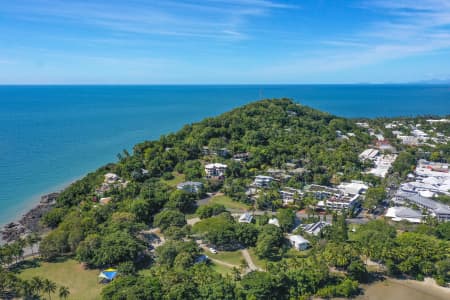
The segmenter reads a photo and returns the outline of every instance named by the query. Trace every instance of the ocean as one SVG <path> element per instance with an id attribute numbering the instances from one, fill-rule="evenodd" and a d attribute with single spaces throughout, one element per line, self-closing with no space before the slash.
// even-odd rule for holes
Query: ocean
<path id="1" fill-rule="evenodd" d="M 157 138 L 161 135 L 178 130 L 185 124 L 201 120 L 206 117 L 214 116 L 243 104 L 263 98 L 289 97 L 305 105 L 345 117 L 364 117 L 434 115 L 450 114 L 450 85 L 244 85 L 166 86 L 0 86 L 0 225 L 17 219 L 37 202 L 42 194 L 60 189 L 88 172 L 116 159 L 116 154 L 123 149 L 129 149 L 140 141 Z"/>

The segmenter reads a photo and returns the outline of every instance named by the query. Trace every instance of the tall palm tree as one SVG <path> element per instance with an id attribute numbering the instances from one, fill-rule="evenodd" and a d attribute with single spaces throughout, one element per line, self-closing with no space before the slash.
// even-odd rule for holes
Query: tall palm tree
<path id="1" fill-rule="evenodd" d="M 56 284 L 53 282 L 47 279 L 44 279 L 43 284 L 43 291 L 48 294 L 50 300 L 51 300 L 51 293 L 54 293 L 56 290 Z"/>
<path id="2" fill-rule="evenodd" d="M 70 294 L 70 291 L 68 287 L 62 286 L 59 289 L 59 298 L 62 299 L 67 299 Z"/>
<path id="3" fill-rule="evenodd" d="M 43 289 L 44 285 L 43 279 L 37 276 L 31 278 L 31 283 L 34 293 L 39 294 L 40 294 Z"/>
<path id="4" fill-rule="evenodd" d="M 22 293 L 22 296 L 26 299 L 33 298 L 31 297 L 35 296 L 34 288 L 31 282 L 26 280 L 25 280 L 21 282 L 20 285 Z"/>

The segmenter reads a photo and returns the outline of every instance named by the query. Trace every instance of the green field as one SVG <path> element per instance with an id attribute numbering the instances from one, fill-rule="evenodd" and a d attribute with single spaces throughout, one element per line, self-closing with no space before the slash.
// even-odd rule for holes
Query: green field
<path id="1" fill-rule="evenodd" d="M 218 195 L 220 196 L 216 196 L 212 197 L 209 203 L 221 204 L 225 206 L 227 208 L 232 209 L 245 210 L 249 210 L 251 207 L 245 204 L 240 202 L 234 201 L 229 197 L 224 195 Z"/>
<path id="2" fill-rule="evenodd" d="M 100 299 L 100 293 L 103 285 L 98 283 L 98 278 L 99 270 L 87 270 L 83 269 L 82 265 L 71 259 L 61 262 L 48 263 L 46 262 L 41 262 L 39 267 L 36 267 L 23 270 L 19 275 L 22 279 L 30 279 L 35 276 L 39 276 L 53 281 L 57 284 L 58 288 L 61 286 L 65 286 L 69 287 L 70 291 L 69 299 L 83 299 L 87 300 L 94 299 Z M 58 299 L 57 293 L 51 299 Z"/>
<path id="3" fill-rule="evenodd" d="M 186 175 L 182 174 L 176 172 L 171 173 L 173 174 L 174 178 L 169 180 L 161 180 L 170 186 L 175 187 L 180 183 L 185 181 L 185 176 Z"/>
<path id="4" fill-rule="evenodd" d="M 222 265 L 212 262 L 211 263 L 211 268 L 215 271 L 224 276 L 233 274 L 232 273 L 232 269 L 226 266 Z"/>
<path id="5" fill-rule="evenodd" d="M 239 250 L 235 251 L 220 251 L 216 254 L 208 254 L 211 258 L 215 259 L 231 264 L 236 265 L 236 267 L 239 267 L 243 259 L 242 252 Z"/>

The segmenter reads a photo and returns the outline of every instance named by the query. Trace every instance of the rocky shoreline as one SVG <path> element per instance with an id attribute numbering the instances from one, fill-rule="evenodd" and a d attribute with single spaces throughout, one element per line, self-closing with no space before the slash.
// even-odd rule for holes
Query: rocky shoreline
<path id="1" fill-rule="evenodd" d="M 40 220 L 44 214 L 48 212 L 56 203 L 56 199 L 60 193 L 58 192 L 42 195 L 40 202 L 34 207 L 20 218 L 19 222 L 12 222 L 7 224 L 0 232 L 1 236 L 0 240 L 0 244 L 7 243 L 15 241 L 19 239 L 25 235 L 32 232 L 37 233 L 42 233 L 45 229 L 40 222 Z"/>

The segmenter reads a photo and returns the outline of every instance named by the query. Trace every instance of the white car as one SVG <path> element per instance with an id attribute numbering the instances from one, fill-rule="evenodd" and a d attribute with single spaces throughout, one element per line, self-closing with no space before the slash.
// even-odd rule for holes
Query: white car
<path id="1" fill-rule="evenodd" d="M 219 252 L 217 250 L 211 247 L 210 249 L 209 247 L 209 251 L 214 254 L 217 254 Z"/>

